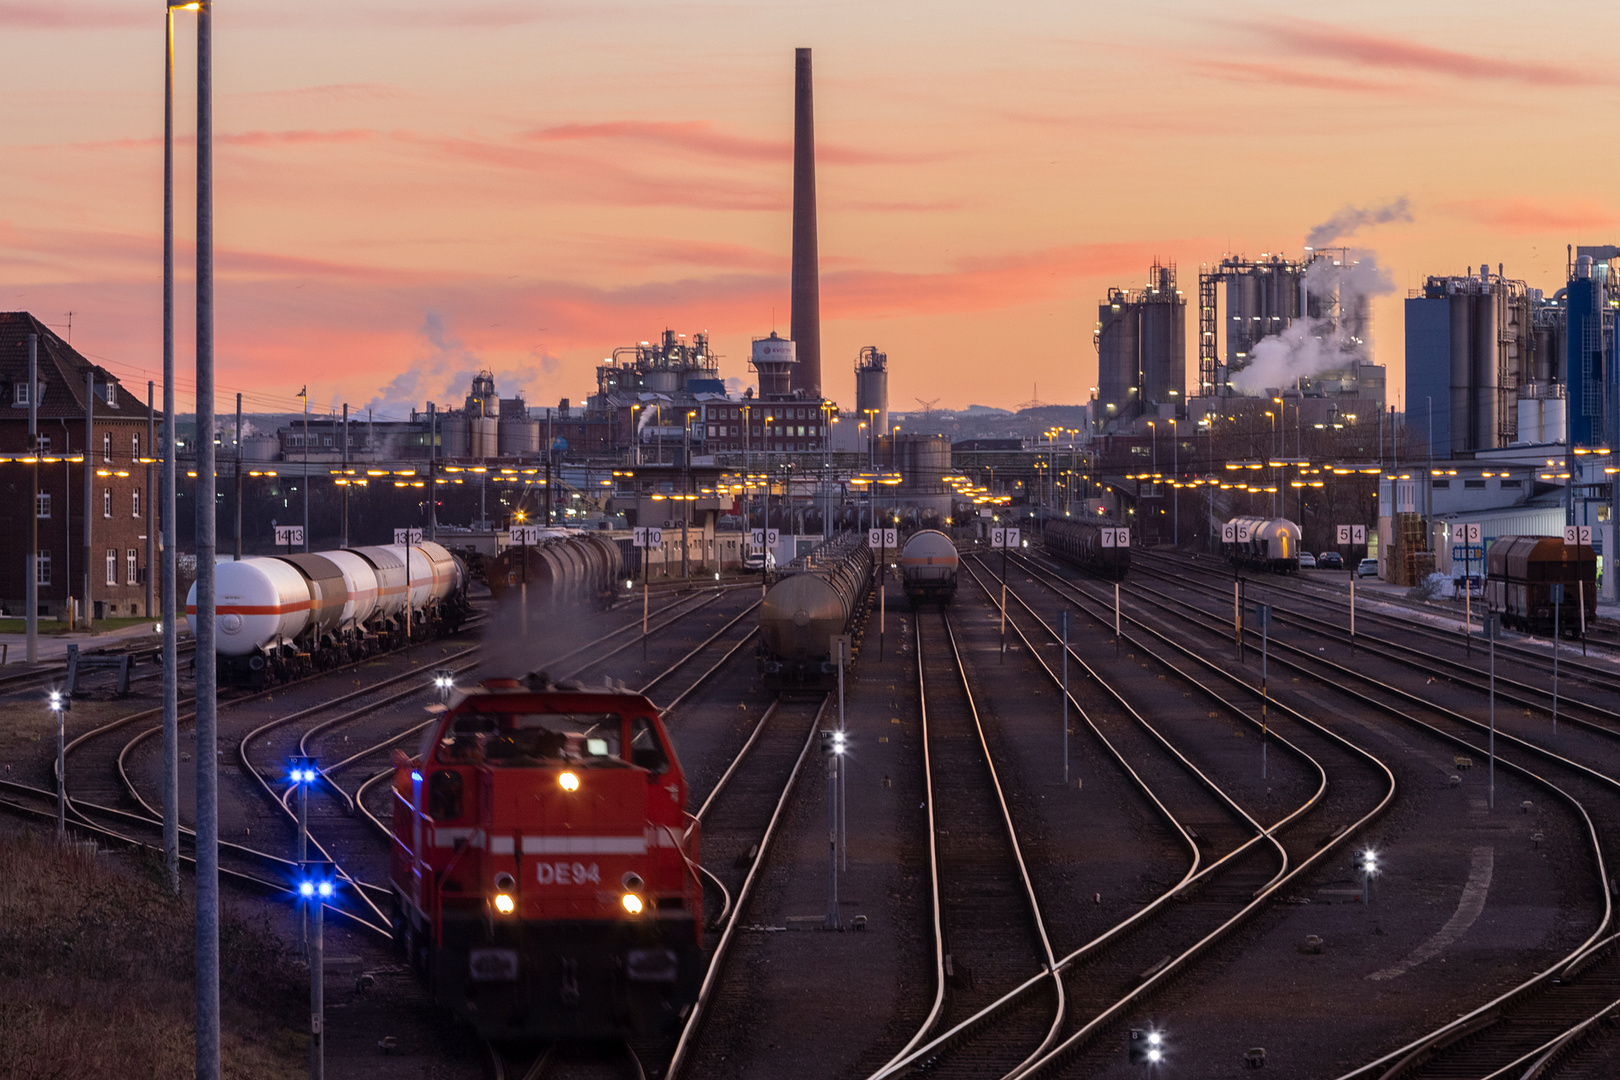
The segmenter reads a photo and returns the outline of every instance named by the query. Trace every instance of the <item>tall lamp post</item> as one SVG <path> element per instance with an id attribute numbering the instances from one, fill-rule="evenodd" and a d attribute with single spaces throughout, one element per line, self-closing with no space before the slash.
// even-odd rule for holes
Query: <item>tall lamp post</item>
<path id="1" fill-rule="evenodd" d="M 165 25 L 166 53 L 165 88 L 163 308 L 163 401 L 164 415 L 159 508 L 162 529 L 161 604 L 162 648 L 163 848 L 171 892 L 179 894 L 178 771 L 178 690 L 177 531 L 174 340 L 173 82 L 174 78 L 174 11 L 200 9 L 200 3 L 170 4 L 166 6 Z"/>
<path id="2" fill-rule="evenodd" d="M 220 1073 L 220 899 L 219 880 L 216 611 L 216 493 L 213 256 L 211 0 L 200 0 L 197 7 L 196 231 L 195 320 L 197 459 L 196 510 L 197 610 L 195 661 L 196 863 L 196 1080 L 218 1080 Z"/>

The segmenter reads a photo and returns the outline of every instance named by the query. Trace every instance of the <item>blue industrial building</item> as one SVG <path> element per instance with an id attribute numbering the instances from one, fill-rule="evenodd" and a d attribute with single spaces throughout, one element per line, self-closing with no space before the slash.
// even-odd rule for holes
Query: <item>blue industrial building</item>
<path id="1" fill-rule="evenodd" d="M 1616 310 L 1606 296 L 1614 289 L 1605 287 L 1606 266 L 1596 269 L 1591 255 L 1580 255 L 1565 294 L 1567 317 L 1566 351 L 1568 430 L 1573 447 L 1614 447 L 1615 443 L 1616 375 L 1620 368 L 1620 335 L 1615 334 Z"/>

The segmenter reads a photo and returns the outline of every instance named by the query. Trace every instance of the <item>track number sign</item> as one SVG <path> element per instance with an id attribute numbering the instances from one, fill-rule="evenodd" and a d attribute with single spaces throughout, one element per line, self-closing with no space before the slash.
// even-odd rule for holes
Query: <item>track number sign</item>
<path id="1" fill-rule="evenodd" d="M 1468 545 L 1476 545 L 1480 543 L 1482 538 L 1482 526 L 1477 523 L 1470 523 L 1459 526 L 1464 543 Z"/>
<path id="2" fill-rule="evenodd" d="M 638 527 L 633 530 L 633 545 L 638 548 L 660 547 L 662 543 L 661 528 L 649 527 Z"/>
<path id="3" fill-rule="evenodd" d="M 295 545 L 304 543 L 304 528 L 300 526 L 275 526 L 274 531 L 276 545 Z"/>
<path id="4" fill-rule="evenodd" d="M 509 542 L 518 545 L 538 545 L 540 541 L 540 526 L 523 525 L 525 526 L 510 526 L 509 531 Z"/>
<path id="5" fill-rule="evenodd" d="M 1573 525 L 1563 527 L 1563 537 L 1565 546 L 1584 545 L 1590 545 L 1592 541 L 1592 526 L 1578 526 Z"/>
<path id="6" fill-rule="evenodd" d="M 1016 528 L 994 528 L 990 530 L 991 536 L 991 548 L 996 549 L 1017 549 L 1020 544 L 1020 530 Z"/>
<path id="7" fill-rule="evenodd" d="M 1101 529 L 1101 547 L 1106 548 L 1130 548 L 1130 529 L 1126 527 L 1113 528 L 1107 527 Z"/>
<path id="8" fill-rule="evenodd" d="M 1232 543 L 1236 542 L 1237 534 L 1237 528 L 1235 524 L 1229 522 L 1222 525 L 1222 541 L 1226 543 Z"/>
<path id="9" fill-rule="evenodd" d="M 1238 522 L 1235 526 L 1235 530 L 1236 534 L 1235 538 L 1237 543 L 1247 543 L 1251 540 L 1252 526 L 1245 522 Z"/>
<path id="10" fill-rule="evenodd" d="M 423 530 L 419 528 L 393 529 L 394 545 L 417 545 L 423 543 Z"/>
<path id="11" fill-rule="evenodd" d="M 1366 525 L 1338 525 L 1337 530 L 1337 543 L 1341 545 L 1348 545 L 1352 544 L 1359 545 L 1366 543 Z"/>

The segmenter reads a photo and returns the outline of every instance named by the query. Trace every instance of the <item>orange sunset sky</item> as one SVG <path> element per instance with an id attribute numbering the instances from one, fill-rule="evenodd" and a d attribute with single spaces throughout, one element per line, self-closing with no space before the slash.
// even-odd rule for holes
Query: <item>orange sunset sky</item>
<path id="1" fill-rule="evenodd" d="M 393 0 L 216 0 L 218 345 L 221 404 L 244 389 L 249 410 L 296 409 L 300 385 L 318 407 L 345 401 L 393 416 L 428 399 L 459 404 L 471 370 L 492 368 L 500 390 L 542 405 L 585 396 L 603 356 L 665 329 L 711 332 L 726 375 L 746 381 L 749 338 L 787 327 L 793 47 L 814 48 L 825 392 L 853 407 L 853 360 L 863 344 L 889 353 L 892 406 L 992 404 L 1084 401 L 1096 378 L 1095 309 L 1107 286 L 1141 286 L 1151 258 L 1178 263 L 1182 288 L 1195 300 L 1197 267 L 1229 253 L 1298 252 L 1309 230 L 1345 210 L 1406 202 L 1409 218 L 1360 228 L 1345 242 L 1374 251 L 1395 288 L 1375 306 L 1374 357 L 1389 366 L 1392 404 L 1403 384 L 1401 299 L 1426 276 L 1488 262 L 1549 291 L 1562 284 L 1566 244 L 1616 242 L 1613 42 L 1620 38 L 1620 8 L 1588 3 L 1146 4 L 520 2 Z M 62 332 L 72 310 L 74 345 L 133 383 L 160 371 L 162 5 L 112 0 L 1 0 L 0 279 L 6 309 L 30 309 Z M 180 144 L 178 363 L 191 364 L 190 250 L 193 145 Z M 193 123 L 194 16 L 177 15 L 181 132 Z"/>

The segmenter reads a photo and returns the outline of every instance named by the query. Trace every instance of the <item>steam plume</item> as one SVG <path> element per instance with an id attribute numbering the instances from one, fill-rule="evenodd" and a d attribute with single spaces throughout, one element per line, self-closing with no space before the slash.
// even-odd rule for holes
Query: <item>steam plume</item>
<path id="1" fill-rule="evenodd" d="M 1407 197 L 1403 196 L 1384 206 L 1361 208 L 1347 205 L 1326 221 L 1315 226 L 1306 237 L 1306 244 L 1313 248 L 1327 247 L 1339 240 L 1352 236 L 1364 226 L 1394 222 L 1411 222 L 1413 218 Z"/>
<path id="2" fill-rule="evenodd" d="M 1369 299 L 1393 291 L 1393 282 L 1371 252 L 1358 252 L 1353 260 L 1340 264 L 1324 258 L 1311 263 L 1305 275 L 1307 293 L 1320 299 L 1337 297 L 1338 315 L 1336 320 L 1306 316 L 1294 320 L 1282 332 L 1267 337 L 1254 345 L 1249 364 L 1231 377 L 1233 388 L 1242 394 L 1256 394 L 1295 386 L 1298 379 L 1313 377 L 1323 372 L 1346 369 L 1369 358 L 1364 328 Z"/>

